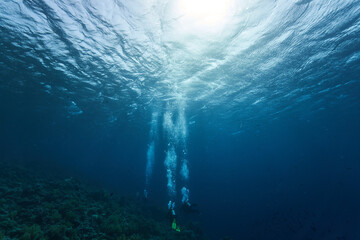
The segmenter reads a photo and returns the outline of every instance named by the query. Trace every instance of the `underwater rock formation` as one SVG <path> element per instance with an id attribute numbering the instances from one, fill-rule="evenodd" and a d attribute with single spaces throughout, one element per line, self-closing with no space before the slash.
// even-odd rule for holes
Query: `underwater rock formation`
<path id="1" fill-rule="evenodd" d="M 47 239 L 56 240 L 68 239 L 72 240 L 89 239 L 120 240 L 139 240 L 143 239 L 164 240 L 181 240 L 204 239 L 196 227 L 188 226 L 182 226 L 181 232 L 176 232 L 171 229 L 171 225 L 166 217 L 166 211 L 147 206 L 134 200 L 111 194 L 103 190 L 95 190 L 72 178 L 63 179 L 49 178 L 21 167 L 16 167 L 0 162 L 0 240 L 18 239 L 23 240 L 43 240 Z"/>

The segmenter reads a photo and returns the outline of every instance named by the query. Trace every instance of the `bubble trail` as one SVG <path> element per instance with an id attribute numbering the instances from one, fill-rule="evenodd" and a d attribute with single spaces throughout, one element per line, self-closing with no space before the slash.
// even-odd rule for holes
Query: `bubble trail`
<path id="1" fill-rule="evenodd" d="M 179 99 L 181 100 L 176 101 L 174 105 L 168 104 L 167 109 L 163 116 L 163 125 L 164 131 L 167 135 L 168 139 L 168 146 L 169 146 L 164 163 L 166 168 L 166 173 L 168 181 L 167 185 L 170 199 L 174 201 L 174 198 L 176 194 L 176 176 L 177 160 L 181 161 L 180 175 L 183 185 L 181 192 L 182 196 L 182 203 L 189 203 L 189 191 L 188 186 L 189 172 L 187 154 L 187 137 L 188 133 L 187 128 L 187 124 L 185 112 L 185 103 L 183 99 Z"/>
<path id="2" fill-rule="evenodd" d="M 152 175 L 154 162 L 155 160 L 155 143 L 158 133 L 158 113 L 154 112 L 152 115 L 151 125 L 149 137 L 150 137 L 150 143 L 148 147 L 147 154 L 146 174 L 145 181 L 144 197 L 147 198 L 148 196 L 148 191 L 150 183 L 150 179 Z"/>
<path id="3" fill-rule="evenodd" d="M 165 162 L 164 163 L 166 168 L 167 184 L 168 191 L 170 198 L 174 198 L 176 195 L 176 175 L 177 161 L 177 157 L 174 146 L 169 146 L 169 148 L 166 154 Z"/>

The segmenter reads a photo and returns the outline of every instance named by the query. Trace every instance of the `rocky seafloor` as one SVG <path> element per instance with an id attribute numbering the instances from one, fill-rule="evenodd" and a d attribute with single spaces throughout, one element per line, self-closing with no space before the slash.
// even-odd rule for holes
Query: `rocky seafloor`
<path id="1" fill-rule="evenodd" d="M 23 240 L 67 240 L 89 239 L 118 240 L 188 240 L 203 239 L 200 229 L 194 224 L 181 225 L 181 232 L 172 231 L 166 211 L 152 207 L 135 200 L 131 200 L 99 189 L 94 189 L 73 178 L 46 177 L 38 173 L 23 167 L 0 162 L 0 240 L 18 239 Z"/>

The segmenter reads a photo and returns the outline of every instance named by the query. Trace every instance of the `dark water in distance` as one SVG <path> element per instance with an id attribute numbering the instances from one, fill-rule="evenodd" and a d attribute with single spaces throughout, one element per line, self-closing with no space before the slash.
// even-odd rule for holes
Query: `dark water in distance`
<path id="1" fill-rule="evenodd" d="M 179 207 L 181 202 L 181 187 L 186 186 L 190 191 L 190 201 L 199 205 L 200 214 L 189 218 L 200 221 L 209 240 L 227 236 L 237 239 L 360 239 L 360 1 L 234 1 L 227 20 L 216 19 L 216 24 L 180 13 L 175 1 L 61 1 L 4 0 L 0 4 L 0 156 L 4 160 L 29 163 L 83 177 L 105 187 L 129 196 L 141 195 L 148 177 L 149 202 L 165 206 L 170 199 L 176 199 Z M 146 171 L 152 140 L 155 144 L 152 171 Z M 185 158 L 189 173 L 187 177 L 182 173 Z"/>

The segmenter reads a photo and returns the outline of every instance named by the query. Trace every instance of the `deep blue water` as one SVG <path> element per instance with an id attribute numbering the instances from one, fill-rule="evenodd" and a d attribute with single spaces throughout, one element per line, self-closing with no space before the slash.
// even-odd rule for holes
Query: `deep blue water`
<path id="1" fill-rule="evenodd" d="M 149 203 L 166 207 L 169 200 L 175 200 L 179 209 L 182 200 L 181 187 L 189 188 L 189 202 L 198 204 L 199 213 L 186 218 L 199 221 L 208 239 L 220 239 L 226 235 L 235 239 L 314 239 L 355 240 L 360 238 L 360 1 L 222 1 L 214 7 L 217 1 L 193 1 L 192 5 L 201 8 L 189 11 L 177 1 L 152 1 L 30 0 L 16 1 L 4 0 L 0 4 L 0 156 L 4 160 L 36 165 L 70 175 L 76 175 L 93 183 L 132 197 L 142 194 L 145 188 L 149 193 Z"/>

